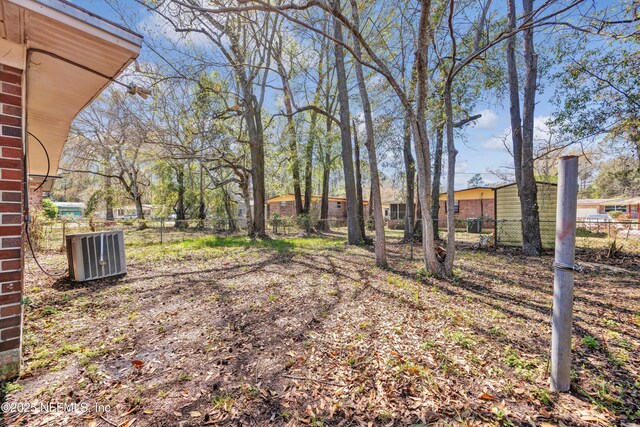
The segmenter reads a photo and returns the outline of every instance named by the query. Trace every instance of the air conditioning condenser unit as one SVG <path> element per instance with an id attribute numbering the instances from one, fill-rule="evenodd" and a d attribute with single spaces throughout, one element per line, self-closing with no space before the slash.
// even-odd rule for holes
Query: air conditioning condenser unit
<path id="1" fill-rule="evenodd" d="M 126 265 L 124 243 L 124 235 L 122 230 L 112 230 L 99 232 L 71 234 L 66 236 L 66 244 L 70 278 L 74 281 L 84 281 L 117 275 L 126 274 Z"/>

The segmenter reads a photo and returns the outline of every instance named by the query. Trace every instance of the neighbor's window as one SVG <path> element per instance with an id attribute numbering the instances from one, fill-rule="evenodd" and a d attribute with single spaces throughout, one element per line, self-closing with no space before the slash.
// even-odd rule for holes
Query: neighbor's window
<path id="1" fill-rule="evenodd" d="M 337 208 L 341 209 L 342 205 L 341 202 L 336 202 L 336 204 Z"/>
<path id="2" fill-rule="evenodd" d="M 454 200 L 454 213 L 459 213 L 459 201 Z M 444 204 L 445 212 L 446 214 L 448 210 L 447 202 L 446 200 Z"/>
<path id="3" fill-rule="evenodd" d="M 282 208 L 286 207 L 287 202 L 286 201 L 282 201 L 281 200 L 280 205 Z"/>
<path id="4" fill-rule="evenodd" d="M 625 205 L 612 206 L 614 205 L 610 206 L 605 206 L 605 212 L 609 212 L 618 211 L 626 213 L 627 211 L 627 206 Z"/>

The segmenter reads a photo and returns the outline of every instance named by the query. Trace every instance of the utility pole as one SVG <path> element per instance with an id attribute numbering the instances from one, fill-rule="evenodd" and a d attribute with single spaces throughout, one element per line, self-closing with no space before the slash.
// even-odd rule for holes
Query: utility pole
<path id="1" fill-rule="evenodd" d="M 570 387 L 572 324 L 574 273 L 580 270 L 575 264 L 576 217 L 578 184 L 578 156 L 564 156 L 559 159 L 559 178 L 557 199 L 556 228 L 553 301 L 552 333 L 551 352 L 551 374 L 550 385 L 551 391 L 568 392 Z"/>

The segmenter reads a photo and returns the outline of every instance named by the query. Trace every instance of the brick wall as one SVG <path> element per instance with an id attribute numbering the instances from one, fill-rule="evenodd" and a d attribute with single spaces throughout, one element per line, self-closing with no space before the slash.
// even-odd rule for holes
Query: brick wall
<path id="1" fill-rule="evenodd" d="M 0 227 L 0 379 L 13 378 L 19 373 L 22 308 L 20 302 L 22 296 L 23 264 L 22 237 L 24 212 L 22 203 L 23 197 L 23 167 L 21 71 L 4 65 L 0 65 Z"/>
<path id="2" fill-rule="evenodd" d="M 296 214 L 294 201 L 287 201 L 283 203 L 279 202 L 274 202 L 268 203 L 268 217 L 270 220 L 272 213 L 277 213 L 283 217 L 294 217 Z M 330 200 L 329 205 L 328 217 L 331 219 L 342 219 L 347 217 L 346 201 L 338 202 Z M 312 202 L 312 204 L 315 209 L 320 209 L 320 200 Z M 368 208 L 365 204 L 365 217 L 367 217 Z M 340 203 L 340 207 L 338 207 L 338 203 Z"/>
<path id="3" fill-rule="evenodd" d="M 481 217 L 493 219 L 494 217 L 494 199 L 475 199 L 473 200 L 462 200 L 458 201 L 459 205 L 459 212 L 454 214 L 456 219 L 479 218 Z M 439 227 L 446 227 L 447 223 L 447 214 L 445 208 L 445 201 L 441 201 L 438 216 Z M 493 227 L 493 222 L 483 222 L 483 228 L 489 228 Z"/>

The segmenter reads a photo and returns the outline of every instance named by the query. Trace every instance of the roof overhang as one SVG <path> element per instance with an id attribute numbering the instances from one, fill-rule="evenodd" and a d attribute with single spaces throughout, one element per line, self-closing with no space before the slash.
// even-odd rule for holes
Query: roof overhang
<path id="1" fill-rule="evenodd" d="M 23 70 L 23 114 L 26 130 L 31 135 L 27 137 L 28 167 L 30 174 L 37 175 L 55 174 L 73 119 L 117 76 L 138 56 L 142 41 L 142 37 L 116 24 L 101 18 L 64 0 L 0 0 L 0 52 L 1 62 Z M 44 149 L 40 144 L 32 135 L 42 142 Z"/>

